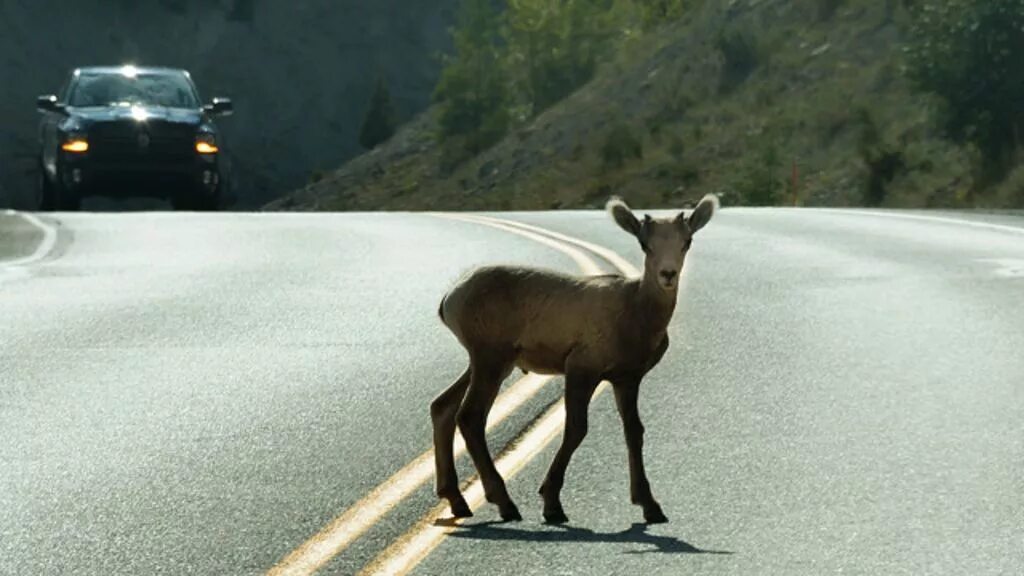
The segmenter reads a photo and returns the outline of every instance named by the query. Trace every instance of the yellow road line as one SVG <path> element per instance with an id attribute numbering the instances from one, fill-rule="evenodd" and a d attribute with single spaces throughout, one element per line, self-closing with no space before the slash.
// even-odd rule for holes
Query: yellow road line
<path id="1" fill-rule="evenodd" d="M 601 257 L 627 276 L 636 277 L 640 275 L 639 270 L 617 253 L 605 247 L 549 230 L 521 222 L 501 219 L 475 214 L 472 218 L 483 220 L 538 233 L 547 237 L 583 248 Z"/>
<path id="2" fill-rule="evenodd" d="M 403 500 L 434 477 L 434 452 L 432 448 L 425 452 L 383 482 L 286 557 L 267 573 L 274 576 L 312 574 L 351 544 Z M 499 396 L 488 419 L 487 430 L 492 429 L 503 421 L 524 403 L 538 393 L 553 377 L 530 374 L 519 379 Z M 461 435 L 456 435 L 454 452 L 456 459 L 465 452 L 465 445 Z"/>
<path id="3" fill-rule="evenodd" d="M 581 251 L 569 245 L 564 241 L 560 241 L 541 229 L 528 230 L 516 226 L 517 223 L 481 216 L 444 213 L 436 215 L 445 218 L 485 225 L 525 237 L 564 253 L 574 260 L 584 274 L 589 275 L 599 275 L 604 272 L 591 258 Z"/>
<path id="4" fill-rule="evenodd" d="M 433 449 L 423 453 L 351 506 L 317 533 L 290 553 L 269 571 L 268 576 L 295 576 L 312 574 L 351 545 L 356 540 L 411 494 L 434 477 Z M 487 430 L 492 429 L 539 392 L 553 377 L 530 374 L 515 382 L 497 399 L 488 419 Z M 528 238 L 562 252 L 571 258 L 585 274 L 594 275 L 603 273 L 602 269 L 588 256 L 578 249 L 534 232 L 515 228 L 498 221 L 485 221 L 467 216 L 447 214 L 437 214 L 443 217 L 490 226 Z M 457 434 L 454 449 L 456 458 L 465 452 L 465 445 L 461 436 Z"/>
<path id="5" fill-rule="evenodd" d="M 358 576 L 399 576 L 409 573 L 457 528 L 457 522 L 447 526 L 436 525 L 435 521 L 446 511 L 446 505 L 440 504 L 433 508 L 424 516 L 402 537 L 390 546 L 360 572 Z M 508 479 L 513 477 L 542 450 L 558 436 L 564 425 L 564 400 L 555 404 L 507 451 L 496 460 L 495 465 L 504 478 Z M 485 504 L 485 499 L 482 482 L 475 476 L 463 492 L 470 507 L 475 509 Z M 594 392 L 595 399 L 608 385 L 604 381 Z"/>
<path id="6" fill-rule="evenodd" d="M 439 525 L 435 522 L 446 510 L 446 505 L 439 504 L 426 513 L 412 528 L 387 548 L 360 572 L 358 576 L 401 576 L 411 572 L 458 527 L 459 522 L 455 521 L 448 525 Z M 496 467 L 505 479 L 511 479 L 550 444 L 565 426 L 564 399 L 555 404 L 522 436 L 504 453 L 496 461 Z M 507 221 L 490 218 L 459 216 L 459 220 L 476 221 L 530 237 L 540 236 L 553 242 L 568 241 L 569 237 L 550 238 L 556 234 L 533 226 L 529 231 Z M 464 496 L 471 509 L 477 509 L 486 502 L 481 481 L 478 476 L 474 476 L 463 490 Z M 602 255 L 628 277 L 640 274 L 635 268 L 616 255 L 612 258 Z M 602 382 L 592 395 L 595 399 L 609 387 L 608 382 Z M 613 255 L 611 251 L 595 245 L 590 245 L 586 248 L 597 253 L 596 248 Z M 581 246 L 589 244 L 572 238 L 574 244 Z"/>

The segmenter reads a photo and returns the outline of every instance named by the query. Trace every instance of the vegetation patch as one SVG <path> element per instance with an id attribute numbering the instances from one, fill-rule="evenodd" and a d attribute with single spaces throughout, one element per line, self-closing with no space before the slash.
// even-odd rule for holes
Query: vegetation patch
<path id="1" fill-rule="evenodd" d="M 598 206 L 605 195 L 618 193 L 635 205 L 684 205 L 709 192 L 719 193 L 727 204 L 766 205 L 1020 207 L 1024 201 L 1020 140 L 1024 119 L 1024 52 L 1024 0 L 884 0 L 733 0 L 721 3 L 626 0 L 549 2 L 517 0 L 499 11 L 488 0 L 465 0 L 452 53 L 439 80 L 435 109 L 404 127 L 370 157 L 361 158 L 291 197 L 293 210 L 315 205 L 335 209 L 542 209 Z M 346 193 L 357 182 L 360 194 Z"/>

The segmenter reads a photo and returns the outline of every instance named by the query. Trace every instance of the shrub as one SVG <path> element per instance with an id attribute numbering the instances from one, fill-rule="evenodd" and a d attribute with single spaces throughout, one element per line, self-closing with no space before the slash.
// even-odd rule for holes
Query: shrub
<path id="1" fill-rule="evenodd" d="M 994 195 L 997 207 L 1017 207 L 1024 206 L 1024 165 L 1019 165 L 1011 171 L 1001 184 L 996 187 Z"/>
<path id="2" fill-rule="evenodd" d="M 682 158 L 685 151 L 685 144 L 682 138 L 677 134 L 673 134 L 670 140 L 668 150 L 673 157 L 678 160 Z"/>
<path id="3" fill-rule="evenodd" d="M 827 21 L 832 19 L 840 7 L 844 4 L 845 0 L 816 0 L 817 8 L 817 16 L 820 21 Z"/>
<path id="4" fill-rule="evenodd" d="M 742 204 L 754 206 L 770 206 L 775 205 L 779 202 L 783 186 L 782 171 L 783 165 L 779 151 L 773 143 L 764 147 L 753 161 L 741 172 L 741 176 L 735 185 L 737 193 Z"/>
<path id="5" fill-rule="evenodd" d="M 716 46 L 723 58 L 723 62 L 719 80 L 719 92 L 727 92 L 732 90 L 740 85 L 756 70 L 760 63 L 755 38 L 752 33 L 740 27 L 724 28 L 718 35 L 716 41 Z"/>
<path id="6" fill-rule="evenodd" d="M 898 152 L 879 148 L 874 155 L 864 155 L 863 160 L 868 170 L 868 177 L 865 187 L 864 204 L 868 206 L 880 206 L 886 198 L 888 186 L 903 167 L 902 155 Z"/>
<path id="7" fill-rule="evenodd" d="M 678 19 L 684 14 L 691 3 L 686 0 L 634 0 L 640 9 L 644 26 L 649 28 L 653 28 L 665 23 Z"/>
<path id="8" fill-rule="evenodd" d="M 904 161 L 902 152 L 898 146 L 886 140 L 883 136 L 876 122 L 868 110 L 861 110 L 858 114 L 862 129 L 858 146 L 859 153 L 868 173 L 864 191 L 863 203 L 868 206 L 880 206 L 886 199 L 888 186 L 904 167 Z"/>
<path id="9" fill-rule="evenodd" d="M 606 136 L 600 151 L 603 169 L 621 168 L 629 159 L 641 159 L 643 155 L 643 144 L 634 134 L 628 125 L 620 122 L 613 126 Z"/>
<path id="10" fill-rule="evenodd" d="M 956 141 L 975 143 L 982 152 L 990 174 L 998 175 L 1008 168 L 1013 151 L 1019 146 L 1024 121 L 1024 66 L 1019 65 L 1024 55 L 1024 0 L 925 0 L 914 3 L 909 43 L 906 49 L 910 77 L 920 89 L 937 94 L 944 104 L 941 115 L 947 134 Z"/>

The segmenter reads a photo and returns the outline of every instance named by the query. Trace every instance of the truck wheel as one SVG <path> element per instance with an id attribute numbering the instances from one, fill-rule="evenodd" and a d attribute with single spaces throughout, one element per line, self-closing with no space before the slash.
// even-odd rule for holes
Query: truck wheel
<path id="1" fill-rule="evenodd" d="M 48 210 L 71 211 L 79 211 L 81 204 L 81 196 L 76 192 L 68 189 L 60 180 L 52 181 L 46 176 L 44 171 L 40 170 L 42 177 L 42 181 L 41 185 L 46 193 L 42 195 L 45 205 L 49 206 Z"/>
<path id="2" fill-rule="evenodd" d="M 194 211 L 199 210 L 200 198 L 195 192 L 189 191 L 174 195 L 170 198 L 172 207 L 174 211 Z"/>
<path id="3" fill-rule="evenodd" d="M 218 206 L 218 196 L 216 193 L 210 194 L 197 190 L 189 192 L 178 194 L 171 198 L 171 202 L 172 206 L 175 211 L 194 211 L 198 212 L 215 211 Z"/>
<path id="4" fill-rule="evenodd" d="M 54 185 L 47 176 L 42 163 L 39 164 L 38 169 L 35 200 L 37 205 L 36 208 L 41 211 L 52 211 L 57 209 L 57 192 Z"/>
<path id="5" fill-rule="evenodd" d="M 81 207 L 81 197 L 76 193 L 62 188 L 58 190 L 58 209 L 62 211 L 79 211 Z"/>
<path id="6" fill-rule="evenodd" d="M 219 203 L 219 195 L 215 192 L 211 194 L 203 194 L 197 198 L 197 210 L 209 212 L 217 211 Z"/>

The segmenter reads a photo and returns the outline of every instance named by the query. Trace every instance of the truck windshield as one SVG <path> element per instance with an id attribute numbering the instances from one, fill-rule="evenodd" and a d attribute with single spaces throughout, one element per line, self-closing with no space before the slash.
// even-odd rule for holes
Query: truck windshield
<path id="1" fill-rule="evenodd" d="M 156 74 L 150 73 L 141 73 L 134 75 L 111 72 L 109 73 L 83 73 L 79 76 L 72 89 L 68 104 L 74 107 L 93 107 L 119 105 L 141 105 L 174 108 L 199 108 L 200 106 L 192 85 L 183 74 L 167 73 Z"/>

